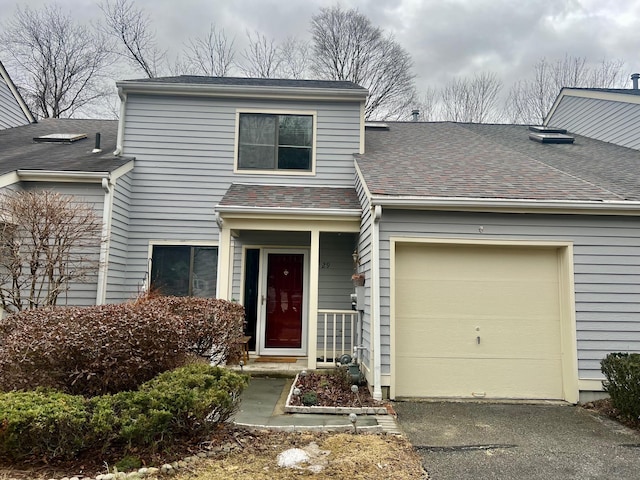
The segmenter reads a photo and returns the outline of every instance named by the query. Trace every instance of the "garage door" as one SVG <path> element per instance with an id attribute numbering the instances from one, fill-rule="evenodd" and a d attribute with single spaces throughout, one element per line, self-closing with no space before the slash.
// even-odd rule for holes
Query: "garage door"
<path id="1" fill-rule="evenodd" d="M 559 250 L 555 248 L 427 244 L 396 244 L 395 331 L 395 397 L 450 397 L 563 399 L 561 343 L 561 318 L 559 268 Z"/>

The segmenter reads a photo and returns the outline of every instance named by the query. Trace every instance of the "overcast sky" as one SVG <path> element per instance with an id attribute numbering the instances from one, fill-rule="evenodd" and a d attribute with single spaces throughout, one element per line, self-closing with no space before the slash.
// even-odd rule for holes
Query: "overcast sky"
<path id="1" fill-rule="evenodd" d="M 455 76 L 472 74 L 475 70 L 495 72 L 508 88 L 512 82 L 530 74 L 533 65 L 540 57 L 559 58 L 566 55 L 585 57 L 596 62 L 604 58 L 625 60 L 627 73 L 640 70 L 640 0 L 340 0 L 340 4 L 346 8 L 356 7 L 376 24 L 393 33 L 399 42 L 412 55 L 418 90 L 427 86 L 438 87 Z M 334 5 L 336 0 L 137 0 L 138 4 L 148 12 L 157 31 L 158 37 L 170 51 L 177 51 L 190 36 L 205 34 L 212 22 L 231 36 L 236 36 L 236 45 L 242 49 L 246 30 L 257 30 L 270 37 L 282 39 L 288 36 L 306 37 L 311 16 L 321 7 Z M 96 2 L 89 0 L 57 0 L 64 9 L 68 9 L 81 21 L 100 21 L 101 14 Z M 39 7 L 50 2 L 43 0 L 0 0 L 0 24 L 11 17 L 17 5 Z"/>

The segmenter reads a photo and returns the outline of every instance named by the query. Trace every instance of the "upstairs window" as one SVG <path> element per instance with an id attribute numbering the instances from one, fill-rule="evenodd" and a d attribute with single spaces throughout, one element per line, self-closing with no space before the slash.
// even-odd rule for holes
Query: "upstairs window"
<path id="1" fill-rule="evenodd" d="M 238 164 L 238 170 L 293 171 L 312 172 L 313 168 L 313 115 L 240 113 L 239 118 Z"/>

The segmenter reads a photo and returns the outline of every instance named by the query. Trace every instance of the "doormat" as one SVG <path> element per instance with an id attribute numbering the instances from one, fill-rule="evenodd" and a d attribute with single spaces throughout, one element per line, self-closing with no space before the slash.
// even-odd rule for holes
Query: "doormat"
<path id="1" fill-rule="evenodd" d="M 293 363 L 297 362 L 297 358 L 295 357 L 260 357 L 255 359 L 255 363 Z"/>

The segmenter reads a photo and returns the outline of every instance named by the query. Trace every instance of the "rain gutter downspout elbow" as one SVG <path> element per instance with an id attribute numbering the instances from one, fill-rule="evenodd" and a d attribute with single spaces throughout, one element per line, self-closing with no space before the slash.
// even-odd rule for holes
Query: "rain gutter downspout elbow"
<path id="1" fill-rule="evenodd" d="M 381 330 L 380 307 L 380 267 L 379 224 L 382 214 L 382 205 L 373 205 L 372 226 L 372 273 L 371 277 L 372 283 L 371 289 L 372 293 L 372 316 L 373 344 L 373 368 L 374 366 L 373 377 L 374 382 L 373 397 L 376 400 L 382 400 L 381 377 Z"/>

